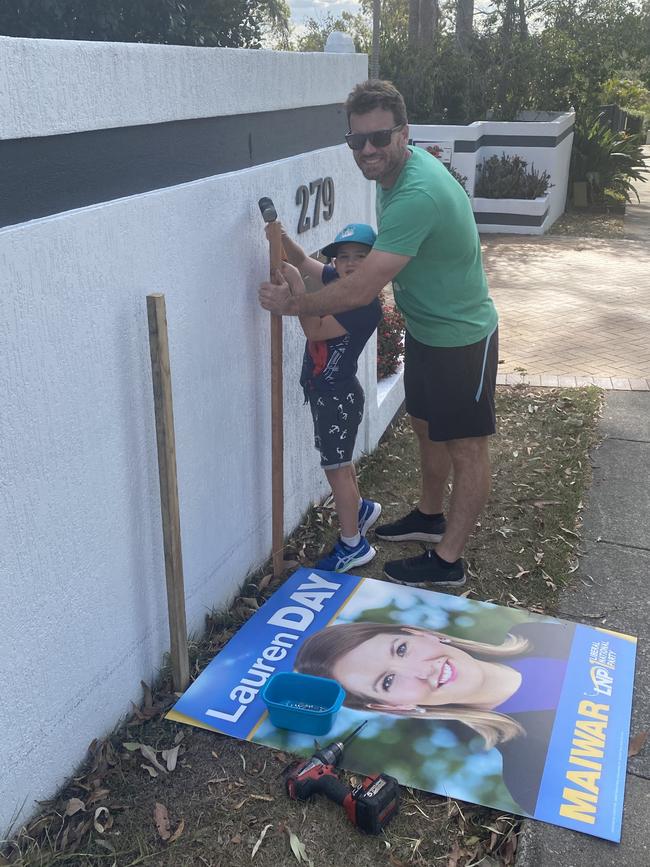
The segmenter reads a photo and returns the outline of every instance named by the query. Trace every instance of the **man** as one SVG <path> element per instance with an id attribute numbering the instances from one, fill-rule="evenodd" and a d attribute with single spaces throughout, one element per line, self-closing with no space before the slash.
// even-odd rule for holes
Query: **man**
<path id="1" fill-rule="evenodd" d="M 494 392 L 498 349 L 497 314 L 490 298 L 481 259 L 480 243 L 468 196 L 442 164 L 423 149 L 410 147 L 406 111 L 402 95 L 388 82 L 371 80 L 356 86 L 345 103 L 350 130 L 345 138 L 364 177 L 377 182 L 378 238 L 362 265 L 352 274 L 313 294 L 293 296 L 289 285 L 262 284 L 259 301 L 267 310 L 280 315 L 324 315 L 356 308 L 370 302 L 392 279 L 397 305 L 405 316 L 406 328 L 404 379 L 407 409 L 419 445 L 421 469 L 421 494 L 418 507 L 399 521 L 376 528 L 376 537 L 392 541 L 417 540 L 439 544 L 419 556 L 386 563 L 385 576 L 402 584 L 430 582 L 436 586 L 461 586 L 466 580 L 461 556 L 466 542 L 487 499 L 490 487 L 488 436 L 495 432 Z M 442 504 L 446 481 L 453 468 L 453 485 L 448 520 L 443 517 Z"/>

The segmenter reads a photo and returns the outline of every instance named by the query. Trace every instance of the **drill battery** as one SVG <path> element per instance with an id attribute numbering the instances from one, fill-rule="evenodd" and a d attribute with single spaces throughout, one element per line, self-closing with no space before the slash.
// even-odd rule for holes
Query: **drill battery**
<path id="1" fill-rule="evenodd" d="M 352 824 L 368 834 L 379 834 L 392 818 L 397 814 L 399 806 L 399 787 L 398 782 L 395 778 L 385 774 L 365 778 L 362 783 L 354 788 L 344 800 L 343 805 Z"/>

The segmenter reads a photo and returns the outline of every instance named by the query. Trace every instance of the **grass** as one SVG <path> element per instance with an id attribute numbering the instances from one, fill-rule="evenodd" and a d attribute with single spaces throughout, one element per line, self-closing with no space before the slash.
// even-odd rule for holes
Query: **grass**
<path id="1" fill-rule="evenodd" d="M 162 715 L 176 697 L 169 692 L 169 673 L 163 671 L 155 693 L 145 685 L 142 705 L 112 737 L 93 743 L 87 764 L 20 834 L 1 850 L 0 865 L 16 867 L 137 867 L 240 867 L 251 864 L 251 853 L 259 841 L 253 865 L 279 867 L 298 864 L 290 835 L 298 837 L 314 867 L 354 863 L 356 867 L 428 865 L 514 864 L 519 820 L 496 811 L 413 790 L 403 789 L 401 812 L 382 837 L 367 837 L 351 829 L 341 809 L 321 798 L 305 804 L 287 800 L 278 775 L 290 757 L 265 747 L 166 721 Z M 595 444 L 601 393 L 596 389 L 536 389 L 522 385 L 498 389 L 499 434 L 491 440 L 493 492 L 466 551 L 470 573 L 469 592 L 477 598 L 552 614 L 557 613 L 561 590 L 570 582 L 579 562 L 580 511 L 590 479 L 589 449 Z M 399 420 L 374 454 L 360 464 L 362 492 L 383 502 L 385 519 L 393 519 L 412 507 L 419 497 L 416 447 L 405 420 Z M 280 582 L 262 571 L 249 579 L 231 610 L 209 615 L 205 636 L 190 644 L 192 672 L 195 677 Z M 309 564 L 335 540 L 336 528 L 332 509 L 326 505 L 312 509 L 286 545 L 292 565 Z M 358 573 L 379 577 L 384 559 L 413 554 L 418 545 L 380 544 L 377 558 Z"/>

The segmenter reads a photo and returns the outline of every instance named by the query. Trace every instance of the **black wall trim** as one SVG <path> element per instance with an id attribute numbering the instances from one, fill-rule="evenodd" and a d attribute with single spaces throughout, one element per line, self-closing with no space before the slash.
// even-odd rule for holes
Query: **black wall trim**
<path id="1" fill-rule="evenodd" d="M 287 110 L 98 130 L 61 135 L 0 141 L 0 227 L 132 195 L 250 167 L 342 143 L 347 129 L 345 112 L 341 104 L 332 104 Z"/>
<path id="2" fill-rule="evenodd" d="M 454 153 L 474 153 L 482 146 L 503 147 L 534 147 L 553 148 L 560 144 L 564 139 L 574 131 L 574 126 L 572 125 L 557 136 L 536 136 L 514 135 L 483 135 L 475 141 L 456 140 L 454 146 Z"/>
<path id="3" fill-rule="evenodd" d="M 486 212 L 474 213 L 475 222 L 479 225 L 483 224 L 521 226 L 542 226 L 549 212 L 548 208 L 543 215 L 509 214 L 505 213 L 494 213 Z"/>

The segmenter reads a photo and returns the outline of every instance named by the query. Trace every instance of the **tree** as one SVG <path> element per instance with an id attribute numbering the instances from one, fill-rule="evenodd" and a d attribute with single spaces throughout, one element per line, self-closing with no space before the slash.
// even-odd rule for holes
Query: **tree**
<path id="1" fill-rule="evenodd" d="M 306 52 L 323 51 L 327 38 L 332 31 L 339 31 L 348 33 L 354 40 L 355 48 L 358 53 L 370 53 L 372 41 L 371 26 L 366 16 L 360 13 L 354 14 L 344 11 L 338 18 L 329 13 L 319 19 L 311 17 L 305 20 L 304 25 L 307 31 L 296 39 L 295 44 L 296 50 Z"/>
<path id="2" fill-rule="evenodd" d="M 288 4 L 288 0 L 265 0 L 260 5 L 262 9 L 262 13 L 267 20 L 270 31 L 275 35 L 276 39 L 279 43 L 277 47 L 286 50 L 290 50 L 290 9 Z"/>
<path id="3" fill-rule="evenodd" d="M 628 77 L 613 77 L 604 83 L 601 99 L 604 104 L 616 104 L 625 109 L 643 113 L 646 117 L 650 116 L 650 89 L 646 88 L 640 79 Z"/>
<path id="4" fill-rule="evenodd" d="M 522 37 L 526 37 L 528 34 L 527 9 L 525 0 L 518 0 L 518 16 L 519 32 Z"/>
<path id="5" fill-rule="evenodd" d="M 409 0 L 409 46 L 413 49 L 417 47 L 424 47 L 432 45 L 438 29 L 440 14 L 438 0 Z"/>
<path id="6" fill-rule="evenodd" d="M 289 10 L 285 0 L 265 0 L 261 3 L 254 0 L 131 0 L 127 3 L 122 0 L 5 0 L 0 7 L 0 31 L 3 35 L 44 38 L 134 42 L 143 42 L 232 47 L 260 47 L 263 34 L 270 29 L 280 36 L 288 34 Z"/>
<path id="7" fill-rule="evenodd" d="M 462 50 L 468 50 L 471 41 L 473 29 L 474 0 L 457 0 L 456 8 L 455 29 L 456 39 L 459 46 Z"/>
<path id="8" fill-rule="evenodd" d="M 417 47 L 419 39 L 420 15 L 420 0 L 409 0 L 408 21 L 408 41 L 409 47 L 412 51 Z"/>
<path id="9" fill-rule="evenodd" d="M 601 99 L 600 92 L 607 79 L 625 72 L 626 76 L 634 77 L 648 56 L 647 41 L 643 38 L 644 15 L 632 0 L 547 0 L 543 17 L 544 27 L 540 35 L 543 51 L 540 55 L 541 68 L 537 86 L 540 96 L 548 103 L 560 103 L 559 107 L 573 106 L 578 113 L 597 114 Z"/>
<path id="10" fill-rule="evenodd" d="M 381 20 L 381 0 L 372 0 L 372 44 L 370 66 L 370 77 L 375 79 L 379 77 L 380 34 Z"/>
<path id="11" fill-rule="evenodd" d="M 556 111 L 573 108 L 587 116 L 599 110 L 604 85 L 609 79 L 638 80 L 650 87 L 650 0 L 560 0 L 492 0 L 490 7 L 478 3 L 472 19 L 473 0 L 447 0 L 441 4 L 444 13 L 435 30 L 435 39 L 421 40 L 422 0 L 381 0 L 380 77 L 391 79 L 404 96 L 412 123 L 470 122 L 490 116 L 502 120 L 512 119 L 524 109 Z M 358 50 L 369 51 L 373 7 L 377 0 L 361 0 L 363 15 L 338 27 L 353 33 Z M 330 29 L 323 34 L 322 21 L 309 36 L 318 42 L 310 50 L 320 50 Z M 362 40 L 356 22 L 362 21 L 367 40 Z"/>
<path id="12" fill-rule="evenodd" d="M 420 0 L 420 21 L 419 44 L 422 47 L 430 46 L 433 42 L 438 30 L 440 14 L 438 0 Z"/>
<path id="13" fill-rule="evenodd" d="M 382 54 L 390 44 L 398 47 L 400 51 L 406 51 L 408 35 L 408 24 L 409 0 L 381 0 L 381 24 L 380 39 Z M 375 0 L 360 0 L 362 12 L 362 16 L 371 21 Z"/>

